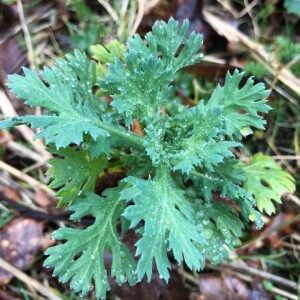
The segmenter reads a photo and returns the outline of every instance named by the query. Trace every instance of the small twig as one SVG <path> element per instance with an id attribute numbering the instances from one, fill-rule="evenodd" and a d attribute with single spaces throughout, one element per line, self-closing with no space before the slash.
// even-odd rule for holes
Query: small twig
<path id="1" fill-rule="evenodd" d="M 292 233 L 291 236 L 291 238 L 299 242 L 300 244 L 300 235 L 295 233 Z"/>
<path id="2" fill-rule="evenodd" d="M 33 137 L 34 135 L 33 131 L 28 128 L 27 126 L 23 125 L 17 127 L 16 128 L 21 134 L 28 143 L 32 145 L 34 149 L 38 152 L 46 159 L 51 158 L 51 154 L 44 150 L 45 146 L 41 140 L 39 140 L 33 141 Z M 16 111 L 11 103 L 11 102 L 4 92 L 0 88 L 0 108 L 3 113 L 5 117 L 13 116 L 17 116 L 17 112 Z"/>
<path id="3" fill-rule="evenodd" d="M 185 279 L 194 284 L 197 286 L 199 285 L 199 279 L 195 277 L 190 273 L 185 271 L 183 268 L 179 268 L 177 267 L 175 268 L 175 264 L 174 267 L 179 275 L 180 275 Z"/>
<path id="4" fill-rule="evenodd" d="M 273 143 L 271 139 L 269 138 L 266 139 L 266 140 L 269 146 L 276 155 L 276 156 L 280 156 L 278 151 L 276 147 Z M 295 172 L 293 168 L 283 159 L 280 159 L 280 161 L 281 161 L 284 166 L 285 164 L 285 166 L 291 174 L 295 174 Z"/>
<path id="5" fill-rule="evenodd" d="M 295 195 L 288 193 L 287 193 L 282 196 L 284 200 L 287 200 L 293 202 L 298 206 L 300 207 L 300 199 Z"/>
<path id="6" fill-rule="evenodd" d="M 45 163 L 43 162 L 37 162 L 35 163 L 30 165 L 22 169 L 23 174 L 24 173 L 28 173 L 34 170 L 43 166 L 44 166 Z"/>
<path id="7" fill-rule="evenodd" d="M 52 30 L 51 29 L 50 27 L 48 30 L 48 35 L 54 47 L 54 48 L 59 55 L 60 57 L 64 57 L 64 53 L 61 49 L 60 46 L 57 41 L 54 35 Z M 52 57 L 52 58 L 55 57 L 54 53 Z M 45 46 L 44 49 L 46 48 Z"/>
<path id="8" fill-rule="evenodd" d="M 111 5 L 107 0 L 98 0 L 98 1 L 106 10 L 114 21 L 118 24 L 119 22 L 119 18 L 116 12 Z"/>
<path id="9" fill-rule="evenodd" d="M 286 68 L 290 68 L 293 64 L 297 63 L 300 59 L 300 54 L 297 55 L 289 62 L 285 65 Z"/>
<path id="10" fill-rule="evenodd" d="M 154 0 L 150 1 L 142 0 L 137 0 L 138 2 L 138 12 L 133 25 L 130 35 L 133 35 L 137 30 L 144 16 L 145 15 L 149 13 L 156 5 L 158 5 L 161 0 Z"/>
<path id="11" fill-rule="evenodd" d="M 128 8 L 129 0 L 122 0 L 121 8 L 120 11 L 120 15 L 121 19 L 124 19 Z"/>
<path id="12" fill-rule="evenodd" d="M 206 62 L 210 63 L 223 65 L 226 64 L 226 59 L 221 58 L 211 55 L 205 55 L 202 60 L 202 62 Z"/>
<path id="13" fill-rule="evenodd" d="M 162 1 L 160 0 L 154 0 L 150 1 L 146 1 L 145 6 L 145 14 L 147 14 L 156 6 Z"/>
<path id="14" fill-rule="evenodd" d="M 41 20 L 50 16 L 53 15 L 53 10 L 51 10 L 51 7 L 56 3 L 53 1 L 48 4 L 46 4 L 44 3 L 42 10 L 43 11 L 38 11 L 38 13 L 31 15 L 27 17 L 27 23 L 30 24 L 34 22 L 34 21 Z M 8 39 L 16 35 L 18 32 L 22 30 L 22 27 L 19 25 L 15 25 L 17 26 L 14 26 L 10 29 L 5 32 L 0 38 L 0 46 Z"/>
<path id="15" fill-rule="evenodd" d="M 276 287 L 273 287 L 271 291 L 271 292 L 284 297 L 290 299 L 295 300 L 299 300 L 298 296 L 285 291 Z"/>
<path id="16" fill-rule="evenodd" d="M 23 282 L 30 288 L 32 288 L 40 293 L 50 300 L 62 300 L 62 298 L 61 298 L 56 295 L 48 288 L 42 284 L 37 281 L 33 279 L 23 272 L 12 265 L 2 258 L 0 256 L 0 264 L 1 268 L 12 274 L 12 275 L 16 277 Z"/>
<path id="17" fill-rule="evenodd" d="M 291 96 L 287 91 L 280 87 L 276 85 L 272 88 L 278 93 L 284 97 L 288 100 L 294 105 L 298 108 L 300 107 L 298 100 Z M 272 85 L 272 81 L 266 76 L 265 75 L 264 79 L 270 86 Z"/>
<path id="18" fill-rule="evenodd" d="M 255 37 L 256 40 L 258 38 L 260 34 L 259 32 L 259 28 L 257 23 L 254 17 L 252 12 L 252 8 L 258 3 L 258 0 L 252 1 L 251 4 L 251 8 L 248 0 L 244 0 L 245 8 L 248 14 L 251 19 L 253 26 Z"/>
<path id="19" fill-rule="evenodd" d="M 5 186 L 10 188 L 14 190 L 18 193 L 16 194 L 25 194 L 29 195 L 30 198 L 34 198 L 34 192 L 28 189 L 21 183 L 17 181 L 8 174 L 3 171 L 0 171 L 0 191 L 2 191 Z"/>
<path id="20" fill-rule="evenodd" d="M 33 208 L 23 204 L 15 201 L 7 197 L 2 193 L 0 191 L 0 199 L 8 204 L 10 208 L 11 208 L 19 212 L 21 217 L 26 217 L 37 220 L 50 221 L 62 221 L 70 223 L 74 223 L 73 222 L 70 218 L 71 213 L 69 212 L 60 213 L 56 214 L 50 213 L 47 212 L 34 209 Z M 86 225 L 91 225 L 94 223 L 94 219 L 95 218 L 87 216 L 89 217 L 83 217 L 81 220 L 81 224 Z"/>
<path id="21" fill-rule="evenodd" d="M 45 191 L 48 195 L 53 196 L 55 196 L 55 193 L 49 188 L 48 187 L 37 180 L 33 178 L 27 174 L 24 173 L 11 166 L 0 160 L 0 169 L 2 169 L 8 172 L 12 175 L 26 182 L 31 185 L 32 188 L 39 188 Z"/>
<path id="22" fill-rule="evenodd" d="M 130 35 L 132 35 L 137 31 L 138 27 L 140 24 L 144 15 L 145 9 L 145 0 L 137 0 L 138 2 L 138 10 L 137 15 L 134 22 L 133 27 L 130 33 Z"/>
<path id="23" fill-rule="evenodd" d="M 217 0 L 217 2 L 223 6 L 227 11 L 231 13 L 234 18 L 238 19 L 243 16 L 243 15 L 247 13 L 247 11 L 245 11 L 245 8 L 242 12 L 238 12 L 230 3 L 230 2 L 225 1 L 221 0 Z M 244 12 L 244 14 L 241 13 Z"/>
<path id="24" fill-rule="evenodd" d="M 229 41 L 234 43 L 238 42 L 242 44 L 250 50 L 252 57 L 264 66 L 273 76 L 277 74 L 278 70 L 278 63 L 269 60 L 268 57 L 269 56 L 262 44 L 252 41 L 244 34 L 237 29 L 233 27 L 223 20 L 206 11 L 202 11 L 205 19 L 219 34 L 223 36 Z M 278 74 L 278 80 L 282 82 L 286 86 L 293 91 L 298 95 L 300 95 L 300 79 L 296 78 L 286 67 L 282 67 Z"/>
<path id="25" fill-rule="evenodd" d="M 5 143 L 5 144 L 7 148 L 11 150 L 14 154 L 21 157 L 25 157 L 30 159 L 42 165 L 50 166 L 47 163 L 47 159 L 39 154 L 24 146 L 23 145 L 12 140 L 9 141 Z M 0 140 L 0 144 L 2 141 L 3 140 Z"/>
<path id="26" fill-rule="evenodd" d="M 8 204 L 10 208 L 14 209 L 15 210 L 20 213 L 20 216 L 25 217 L 27 217 L 38 220 L 45 220 L 43 221 L 50 220 L 48 221 L 59 220 L 68 221 L 69 214 L 63 215 L 56 215 L 47 213 L 44 211 L 39 210 L 39 208 L 33 208 L 33 206 L 28 206 L 21 203 L 15 201 L 7 197 L 1 192 L 0 193 L 0 199 Z"/>
<path id="27" fill-rule="evenodd" d="M 241 272 L 253 275 L 258 277 L 263 278 L 283 286 L 296 290 L 298 289 L 298 285 L 297 283 L 279 276 L 271 274 L 271 273 L 251 267 L 248 265 L 237 262 L 232 262 L 228 263 L 223 261 L 222 266 L 228 267 L 232 269 L 241 271 Z"/>
<path id="28" fill-rule="evenodd" d="M 296 295 L 289 293 L 283 290 L 276 287 L 273 287 L 271 292 L 276 294 L 281 295 L 289 299 L 296 300 L 298 299 Z M 245 276 L 245 274 L 235 271 L 235 275 L 245 281 L 249 282 L 253 282 L 253 278 L 249 276 Z"/>
<path id="29" fill-rule="evenodd" d="M 300 245 L 294 245 L 290 243 L 284 242 L 281 243 L 285 246 L 285 247 L 290 248 L 297 251 L 298 253 L 300 250 Z"/>
<path id="30" fill-rule="evenodd" d="M 126 37 L 127 35 L 127 31 L 126 27 L 128 24 L 127 16 L 128 10 L 129 0 L 122 0 L 121 7 L 119 14 L 120 15 L 119 19 L 118 34 L 119 37 L 123 38 L 124 32 Z"/>
<path id="31" fill-rule="evenodd" d="M 17 0 L 17 5 L 20 21 L 24 35 L 24 36 L 26 47 L 28 51 L 28 60 L 32 69 L 36 68 L 35 67 L 36 58 L 34 53 L 32 41 L 29 31 L 26 21 L 23 8 L 23 4 L 22 4 L 21 0 Z"/>
<path id="32" fill-rule="evenodd" d="M 249 241 L 244 243 L 243 245 L 238 248 L 244 249 L 256 242 L 262 240 L 274 232 L 278 231 L 282 229 L 296 221 L 300 220 L 300 213 L 292 218 L 267 231 L 263 233 L 258 237 L 256 237 Z"/>
<path id="33" fill-rule="evenodd" d="M 230 3 L 223 0 L 217 0 L 224 8 L 232 14 L 235 19 L 239 19 L 243 17 L 244 15 L 248 13 L 248 10 L 250 10 L 255 6 L 257 5 L 258 1 L 253 1 L 246 7 L 241 11 L 239 13 L 235 8 L 234 9 Z"/>
<path id="34" fill-rule="evenodd" d="M 273 159 L 278 160 L 298 160 L 300 159 L 300 155 L 274 155 L 276 156 L 271 156 Z"/>

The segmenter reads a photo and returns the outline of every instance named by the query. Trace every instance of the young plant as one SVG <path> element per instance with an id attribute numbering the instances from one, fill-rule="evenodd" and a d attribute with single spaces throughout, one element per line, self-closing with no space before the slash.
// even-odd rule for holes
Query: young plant
<path id="1" fill-rule="evenodd" d="M 241 85 L 243 74 L 237 70 L 226 76 L 224 86 L 218 86 L 207 103 L 201 101 L 194 107 L 185 106 L 171 98 L 172 82 L 177 71 L 200 61 L 202 56 L 199 52 L 203 39 L 202 35 L 194 32 L 187 36 L 189 22 L 185 20 L 180 28 L 178 21 L 171 19 L 167 22 L 156 22 L 143 41 L 139 35 L 129 38 L 125 50 L 117 43 L 110 46 L 119 54 L 112 61 L 111 53 L 103 48 L 97 48 L 98 55 L 108 55 L 109 67 L 102 66 L 96 74 L 96 64 L 79 51 L 56 61 L 56 66 L 46 67 L 38 74 L 24 68 L 24 76 L 12 75 L 8 85 L 19 98 L 23 98 L 28 105 L 46 108 L 46 114 L 39 116 L 20 116 L 8 118 L 0 123 L 0 129 L 29 123 L 32 128 L 40 128 L 35 138 L 43 138 L 48 146 L 47 150 L 56 156 L 48 161 L 52 166 L 48 173 L 54 178 L 49 186 L 58 190 L 59 206 L 67 206 L 73 213 L 69 219 L 76 221 L 91 214 L 95 219 L 93 224 L 84 229 L 62 228 L 53 233 L 54 239 L 65 241 L 46 250 L 45 266 L 54 268 L 54 274 L 63 282 L 70 281 L 70 287 L 84 296 L 94 287 L 96 297 L 104 299 L 109 286 L 107 268 L 104 264 L 104 254 L 107 250 L 113 256 L 110 274 L 120 285 L 126 281 L 133 285 L 145 277 L 151 280 L 153 261 L 161 277 L 168 281 L 170 265 L 169 257 L 179 264 L 183 262 L 192 270 L 204 269 L 206 257 L 215 265 L 228 257 L 228 249 L 233 249 L 244 228 L 244 222 L 253 221 L 259 229 L 263 224 L 252 192 L 241 186 L 246 179 L 247 165 L 239 164 L 231 149 L 242 146 L 241 141 L 244 136 L 252 133 L 251 127 L 263 129 L 265 122 L 260 114 L 269 112 L 270 108 L 263 99 L 269 94 L 262 83 L 255 84 L 251 78 Z M 114 187 L 104 190 L 100 195 L 95 193 L 95 187 L 99 174 L 112 168 L 121 170 L 128 175 Z M 135 255 L 131 253 L 120 237 L 119 224 L 124 235 L 132 227 L 139 236 Z M 133 132 L 133 123 L 139 126 L 141 134 Z M 212 194 L 218 190 L 221 198 L 217 201 Z M 107 100 L 109 94 L 111 102 Z"/>

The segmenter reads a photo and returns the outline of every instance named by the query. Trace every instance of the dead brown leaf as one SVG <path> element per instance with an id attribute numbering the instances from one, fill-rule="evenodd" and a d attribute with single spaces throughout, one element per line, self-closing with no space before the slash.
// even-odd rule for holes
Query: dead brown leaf
<path id="1" fill-rule="evenodd" d="M 0 257 L 4 259 L 16 267 L 22 270 L 27 268 L 31 262 L 32 262 L 43 245 L 44 242 L 43 229 L 44 226 L 42 222 L 38 222 L 34 220 L 26 218 L 20 218 L 12 221 L 4 227 L 2 229 L 0 232 Z M 13 275 L 0 268 L 0 285 L 6 285 L 13 277 Z"/>
<path id="2" fill-rule="evenodd" d="M 256 299 L 265 300 L 269 300 L 270 296 L 266 293 L 262 287 L 258 287 L 250 288 L 240 279 L 232 274 L 227 272 L 222 272 L 220 276 L 213 274 L 207 274 L 201 277 L 199 281 L 199 286 L 200 294 L 195 296 L 195 292 L 192 299 L 205 300 L 251 300 Z"/>
<path id="3" fill-rule="evenodd" d="M 1 46 L 0 44 L 0 69 L 2 70 L 3 74 L 5 77 L 9 74 L 17 73 L 21 72 L 21 67 L 22 67 L 27 64 L 27 60 L 26 55 L 20 48 L 18 42 L 16 38 L 10 37 L 12 38 L 7 39 Z"/>

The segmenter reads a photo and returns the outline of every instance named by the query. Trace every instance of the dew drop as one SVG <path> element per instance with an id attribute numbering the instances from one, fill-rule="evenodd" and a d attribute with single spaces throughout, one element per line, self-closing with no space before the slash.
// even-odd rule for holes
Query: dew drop
<path id="1" fill-rule="evenodd" d="M 202 221 L 203 225 L 206 225 L 210 222 L 208 220 L 204 220 Z"/>
<path id="2" fill-rule="evenodd" d="M 202 218 L 204 216 L 204 212 L 205 211 L 201 210 L 200 211 L 199 210 L 197 214 L 199 218 Z"/>

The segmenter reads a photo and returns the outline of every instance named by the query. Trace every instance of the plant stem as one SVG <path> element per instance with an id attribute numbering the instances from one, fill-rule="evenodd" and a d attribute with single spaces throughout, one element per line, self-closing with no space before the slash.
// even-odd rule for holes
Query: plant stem
<path id="1" fill-rule="evenodd" d="M 112 125 L 107 125 L 100 121 L 97 125 L 101 128 L 109 133 L 113 136 L 116 137 L 116 136 L 120 139 L 119 142 L 124 145 L 137 150 L 141 150 L 144 151 L 146 147 L 145 148 L 144 142 L 145 142 L 147 138 L 143 136 L 141 136 L 130 131 L 125 131 L 120 125 L 119 127 Z"/>

